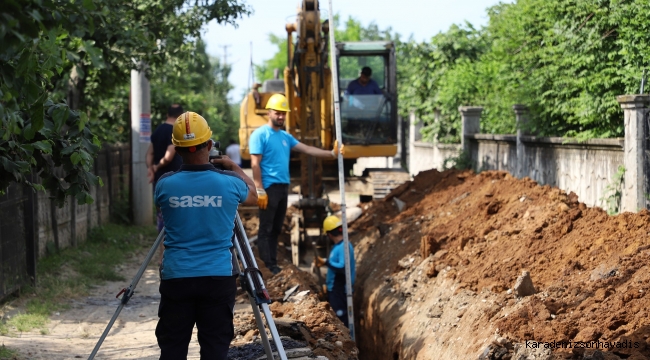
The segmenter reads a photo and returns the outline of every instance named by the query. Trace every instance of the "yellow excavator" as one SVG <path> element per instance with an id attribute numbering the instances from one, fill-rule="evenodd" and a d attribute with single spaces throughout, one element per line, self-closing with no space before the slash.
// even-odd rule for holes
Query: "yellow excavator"
<path id="1" fill-rule="evenodd" d="M 266 80 L 260 90 L 255 89 L 246 96 L 240 107 L 240 124 L 239 135 L 242 160 L 250 162 L 249 137 L 254 130 L 268 122 L 266 103 L 273 94 L 282 93 L 288 98 L 290 110 L 285 129 L 299 141 L 308 145 L 328 149 L 332 147 L 335 136 L 333 96 L 339 96 L 341 107 L 342 144 L 345 144 L 344 171 L 347 176 L 358 157 L 393 157 L 397 154 L 398 129 L 395 47 L 391 41 L 353 42 L 336 43 L 336 60 L 338 64 L 340 94 L 332 94 L 332 76 L 330 68 L 329 39 L 330 23 L 321 20 L 318 0 L 303 0 L 295 22 L 286 25 L 287 39 L 287 66 L 284 70 L 284 79 Z M 320 228 L 323 220 L 327 215 L 329 200 L 323 197 L 323 177 L 335 174 L 338 170 L 336 160 L 322 160 L 302 154 L 294 153 L 291 159 L 292 178 L 300 176 L 300 199 L 297 204 L 303 215 L 295 220 L 292 243 L 307 240 L 307 228 Z M 368 82 L 370 77 L 374 91 L 359 91 L 359 80 Z M 293 261 L 297 266 L 298 256 L 295 249 Z"/>

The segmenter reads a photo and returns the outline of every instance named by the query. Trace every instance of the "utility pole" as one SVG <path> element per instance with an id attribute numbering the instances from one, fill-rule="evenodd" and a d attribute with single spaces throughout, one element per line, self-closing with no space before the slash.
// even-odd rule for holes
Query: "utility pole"
<path id="1" fill-rule="evenodd" d="M 150 109 L 151 111 L 150 96 L 150 84 L 145 75 L 144 69 L 146 65 L 141 63 L 141 71 L 131 70 L 131 179 L 132 189 L 131 187 L 134 225 L 151 225 L 153 222 L 153 202 L 152 187 L 147 178 L 146 155 L 150 142 L 151 128 Z"/>
<path id="2" fill-rule="evenodd" d="M 227 64 L 227 57 L 228 55 L 227 48 L 233 46 L 229 44 L 225 44 L 227 45 L 220 45 L 223 49 L 224 53 L 223 58 L 223 66 L 226 66 Z"/>

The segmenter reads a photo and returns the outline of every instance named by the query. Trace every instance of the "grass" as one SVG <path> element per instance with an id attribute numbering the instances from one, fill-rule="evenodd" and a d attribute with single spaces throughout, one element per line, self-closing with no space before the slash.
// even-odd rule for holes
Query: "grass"
<path id="1" fill-rule="evenodd" d="M 37 286 L 22 289 L 20 297 L 13 301 L 24 306 L 26 311 L 10 318 L 4 324 L 0 321 L 0 335 L 10 335 L 15 332 L 25 332 L 35 329 L 40 329 L 41 334 L 48 334 L 49 317 L 53 312 L 66 310 L 70 306 L 66 303 L 68 299 L 86 295 L 92 287 L 108 281 L 122 281 L 126 280 L 125 274 L 117 272 L 115 268 L 138 249 L 150 246 L 157 235 L 155 227 L 138 227 L 123 225 L 109 224 L 102 227 L 98 227 L 92 230 L 86 242 L 75 248 L 67 248 L 58 253 L 40 260 L 37 266 Z"/>
<path id="2" fill-rule="evenodd" d="M 10 359 L 14 358 L 17 354 L 16 352 L 10 349 L 5 347 L 4 344 L 0 346 L 0 359 Z"/>
<path id="3" fill-rule="evenodd" d="M 0 346 L 0 359 L 11 359 L 15 358 L 16 355 L 17 357 L 17 352 L 15 352 L 15 351 L 5 347 L 4 344 Z"/>

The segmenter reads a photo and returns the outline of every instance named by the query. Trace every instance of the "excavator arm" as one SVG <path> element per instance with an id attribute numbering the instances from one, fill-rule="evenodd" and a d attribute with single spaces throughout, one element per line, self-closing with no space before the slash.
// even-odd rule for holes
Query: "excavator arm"
<path id="1" fill-rule="evenodd" d="M 288 37 L 288 65 L 285 71 L 285 91 L 292 111 L 288 130 L 301 142 L 307 145 L 323 148 L 329 148 L 332 144 L 332 115 L 331 72 L 328 66 L 328 35 L 329 27 L 327 22 L 321 24 L 318 0 L 303 0 L 302 6 L 299 10 L 296 22 L 286 26 Z M 302 198 L 314 204 L 322 197 L 322 188 L 323 160 L 304 154 L 300 154 L 300 186 Z M 295 44 L 292 40 L 294 33 L 296 37 Z"/>

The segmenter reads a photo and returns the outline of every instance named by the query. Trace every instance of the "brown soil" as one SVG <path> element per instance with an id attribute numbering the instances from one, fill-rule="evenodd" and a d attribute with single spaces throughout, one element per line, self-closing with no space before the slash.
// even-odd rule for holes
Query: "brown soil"
<path id="1" fill-rule="evenodd" d="M 328 303 L 321 298 L 322 290 L 313 274 L 300 270 L 290 262 L 291 256 L 290 252 L 284 248 L 284 244 L 289 244 L 290 234 L 290 220 L 294 212 L 299 210 L 292 206 L 288 210 L 283 230 L 279 237 L 278 258 L 279 265 L 283 270 L 275 276 L 265 267 L 258 254 L 257 247 L 252 248 L 270 296 L 273 302 L 270 306 L 274 319 L 279 323 L 286 322 L 297 323 L 300 330 L 293 333 L 283 334 L 300 341 L 306 341 L 315 354 L 338 360 L 358 359 L 358 350 L 349 335 L 349 331 L 335 315 Z M 252 312 L 240 316 L 236 321 L 236 338 L 232 345 L 238 345 L 250 343 L 252 338 L 259 334 Z M 248 297 L 243 291 L 239 290 L 237 304 L 248 304 Z M 286 291 L 296 286 L 299 285 L 293 296 L 284 301 Z M 296 299 L 297 294 L 308 289 L 308 293 L 301 299 Z M 258 220 L 254 217 L 244 220 L 245 226 Z"/>
<path id="2" fill-rule="evenodd" d="M 359 317 L 359 346 L 362 359 L 461 358 L 476 358 L 485 351 L 490 352 L 488 358 L 505 359 L 512 355 L 512 345 L 530 340 L 541 342 L 564 341 L 630 341 L 639 347 L 632 349 L 601 349 L 607 355 L 646 360 L 650 354 L 649 285 L 648 262 L 650 255 L 650 212 L 609 216 L 601 208 L 587 208 L 576 196 L 548 186 L 541 186 L 529 179 L 518 180 L 504 172 L 484 172 L 478 175 L 467 172 L 431 170 L 420 174 L 414 180 L 399 187 L 384 201 L 374 201 L 352 228 L 358 232 L 353 239 L 357 255 L 357 282 L 355 304 Z M 511 289 L 523 270 L 529 271 L 537 294 L 517 299 Z M 566 358 L 582 358 L 594 351 L 573 348 L 556 350 L 554 355 Z M 392 200 L 393 196 L 405 202 L 405 210 L 399 214 Z M 507 348 L 502 357 L 493 350 L 499 347 Z"/>

